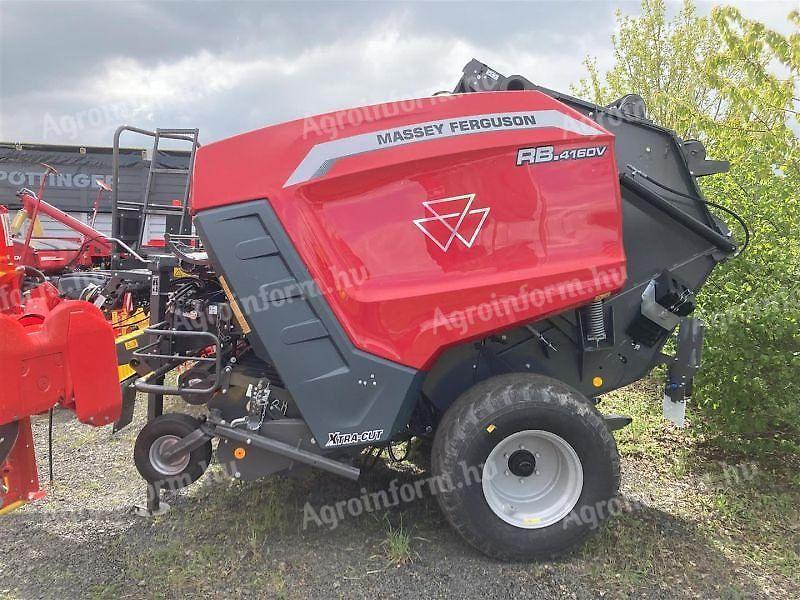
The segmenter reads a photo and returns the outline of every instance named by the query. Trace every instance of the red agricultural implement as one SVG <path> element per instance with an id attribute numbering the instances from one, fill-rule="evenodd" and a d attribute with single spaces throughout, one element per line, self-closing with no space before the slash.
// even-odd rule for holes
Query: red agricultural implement
<path id="1" fill-rule="evenodd" d="M 68 270 L 74 270 L 102 265 L 110 256 L 111 244 L 105 235 L 94 228 L 101 198 L 104 192 L 111 192 L 110 187 L 103 181 L 97 179 L 98 190 L 89 224 L 84 223 L 57 208 L 43 199 L 43 195 L 48 175 L 58 173 L 53 167 L 43 164 L 46 170 L 42 177 L 38 192 L 23 188 L 16 194 L 23 206 L 11 224 L 12 234 L 16 235 L 23 229 L 23 225 L 28 222 L 24 239 L 14 241 L 14 250 L 17 262 L 37 269 L 48 275 L 60 274 Z M 47 236 L 34 234 L 39 222 L 39 217 L 45 215 L 73 234 L 66 236 Z"/>
<path id="2" fill-rule="evenodd" d="M 115 158 L 123 131 L 192 142 L 191 201 L 182 205 L 177 234 L 168 234 L 166 247 L 145 249 L 140 224 L 138 242 L 127 240 L 138 268 L 125 270 L 117 238 L 124 238 L 126 207 L 117 200 L 118 168 L 112 186 L 112 262 L 114 289 L 145 285 L 151 323 L 125 362 L 138 376 L 125 383 L 124 427 L 137 391 L 148 395 L 148 422 L 138 435 L 134 452 L 137 469 L 150 486 L 148 513 L 160 509 L 160 490 L 187 486 L 201 477 L 212 458 L 212 439 L 218 439 L 216 458 L 232 477 L 249 480 L 311 467 L 357 480 L 362 454 L 416 438 L 432 438 L 432 476 L 443 513 L 461 535 L 482 552 L 504 559 L 540 558 L 562 553 L 581 542 L 598 523 L 581 515 L 602 516 L 619 489 L 620 463 L 613 433 L 631 419 L 598 411 L 599 397 L 646 376 L 656 365 L 665 365 L 664 413 L 680 424 L 700 360 L 704 327 L 692 315 L 696 296 L 714 268 L 741 250 L 724 222 L 710 212 L 696 179 L 725 171 L 727 162 L 707 160 L 701 143 L 680 138 L 649 120 L 641 98 L 631 95 L 604 107 L 540 87 L 520 76 L 506 76 L 472 60 L 452 94 L 358 108 L 271 126 L 204 146 L 197 151 L 197 131 L 120 128 L 115 137 Z M 205 408 L 205 417 L 162 413 L 165 394 Z M 674 355 L 662 350 L 675 339 Z M 25 414 L 47 408 L 47 400 Z"/>
<path id="3" fill-rule="evenodd" d="M 61 299 L 56 288 L 41 278 L 41 272 L 15 263 L 8 215 L 5 207 L 0 206 L 0 342 L 0 495 L 0 512 L 5 512 L 27 501 L 41 497 L 30 419 L 59 405 L 72 410 L 80 421 L 89 425 L 100 426 L 115 422 L 120 416 L 121 400 L 116 357 L 114 331 L 99 309 L 87 302 Z"/>

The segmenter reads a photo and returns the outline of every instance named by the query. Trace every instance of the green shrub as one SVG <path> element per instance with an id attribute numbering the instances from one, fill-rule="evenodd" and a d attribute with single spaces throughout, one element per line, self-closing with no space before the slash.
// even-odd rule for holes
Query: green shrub
<path id="1" fill-rule="evenodd" d="M 797 437 L 800 432 L 800 201 L 800 141 L 797 136 L 800 80 L 800 32 L 785 37 L 754 21 L 745 19 L 732 7 L 716 7 L 708 17 L 698 16 L 691 1 L 672 19 L 668 18 L 663 0 L 643 0 L 641 16 L 631 17 L 618 13 L 618 31 L 612 38 L 616 64 L 602 76 L 592 58 L 585 61 L 589 74 L 573 91 L 604 105 L 627 93 L 637 93 L 645 99 L 651 119 L 674 130 L 681 138 L 703 140 L 710 157 L 730 160 L 731 172 L 700 179 L 705 197 L 738 212 L 750 226 L 752 238 L 746 253 L 718 267 L 701 294 L 699 313 L 708 324 L 703 369 L 698 375 L 695 399 L 707 422 L 738 432 L 759 433 L 778 431 Z M 731 219 L 720 213 L 741 241 L 741 230 Z M 800 15 L 795 11 L 787 17 L 794 26 L 800 25 Z"/>

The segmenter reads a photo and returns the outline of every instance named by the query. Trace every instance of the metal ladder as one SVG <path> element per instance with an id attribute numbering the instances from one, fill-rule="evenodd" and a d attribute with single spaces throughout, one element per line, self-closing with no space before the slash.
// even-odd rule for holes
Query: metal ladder
<path id="1" fill-rule="evenodd" d="M 117 129 L 114 136 L 113 157 L 112 208 L 112 237 L 119 240 L 120 236 L 122 212 L 135 212 L 138 220 L 138 235 L 132 249 L 141 253 L 144 246 L 144 238 L 148 223 L 148 218 L 155 215 L 173 216 L 180 215 L 178 232 L 181 236 L 191 234 L 191 219 L 188 213 L 188 201 L 191 189 L 191 175 L 194 165 L 196 152 L 200 145 L 198 141 L 199 129 L 158 129 L 151 131 L 125 125 Z M 119 183 L 119 144 L 122 133 L 126 131 L 153 137 L 152 153 L 142 202 L 120 201 L 118 197 Z M 186 180 L 179 206 L 154 203 L 151 198 L 156 188 L 155 182 L 160 175 L 186 175 Z M 189 162 L 187 168 L 167 168 L 158 166 L 158 158 L 164 152 L 159 144 L 166 139 L 190 142 Z M 116 244 L 112 256 L 112 265 L 117 269 L 119 264 L 119 249 Z"/>

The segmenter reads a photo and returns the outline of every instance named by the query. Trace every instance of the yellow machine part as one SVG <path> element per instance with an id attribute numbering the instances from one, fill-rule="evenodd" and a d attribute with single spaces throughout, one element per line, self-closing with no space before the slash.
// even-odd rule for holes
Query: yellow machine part
<path id="1" fill-rule="evenodd" d="M 118 362 L 118 371 L 119 381 L 122 382 L 137 374 L 129 363 L 133 357 L 133 353 L 140 345 L 140 338 L 144 333 L 143 328 L 138 330 L 116 337 L 116 343 Z"/>
<path id="2" fill-rule="evenodd" d="M 20 507 L 27 503 L 25 500 L 20 500 L 11 504 L 0 510 L 0 516 L 7 514 Z"/>
<path id="3" fill-rule="evenodd" d="M 27 211 L 21 208 L 17 213 L 11 223 L 11 235 L 18 235 L 21 231 L 28 217 Z M 38 216 L 34 224 L 33 235 L 37 237 L 40 237 L 44 235 L 44 229 Z"/>
<path id="4" fill-rule="evenodd" d="M 110 319 L 112 325 L 117 331 L 118 337 L 137 330 L 141 330 L 145 328 L 149 325 L 149 315 L 143 308 L 138 308 L 132 312 L 125 310 L 115 310 L 111 312 Z"/>

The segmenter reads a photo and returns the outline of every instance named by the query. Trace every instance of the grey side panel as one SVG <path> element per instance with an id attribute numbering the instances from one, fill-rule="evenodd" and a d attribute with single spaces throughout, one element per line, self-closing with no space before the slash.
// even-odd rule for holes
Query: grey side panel
<path id="1" fill-rule="evenodd" d="M 371 443 L 387 441 L 408 422 L 418 397 L 422 374 L 414 369 L 374 356 L 356 349 L 343 330 L 293 246 L 267 200 L 259 200 L 203 211 L 195 217 L 195 225 L 208 250 L 215 269 L 225 277 L 252 330 L 248 337 L 258 357 L 275 365 L 320 446 L 348 445 L 355 437 L 339 436 L 332 442 L 331 434 L 382 432 L 362 439 Z"/>

